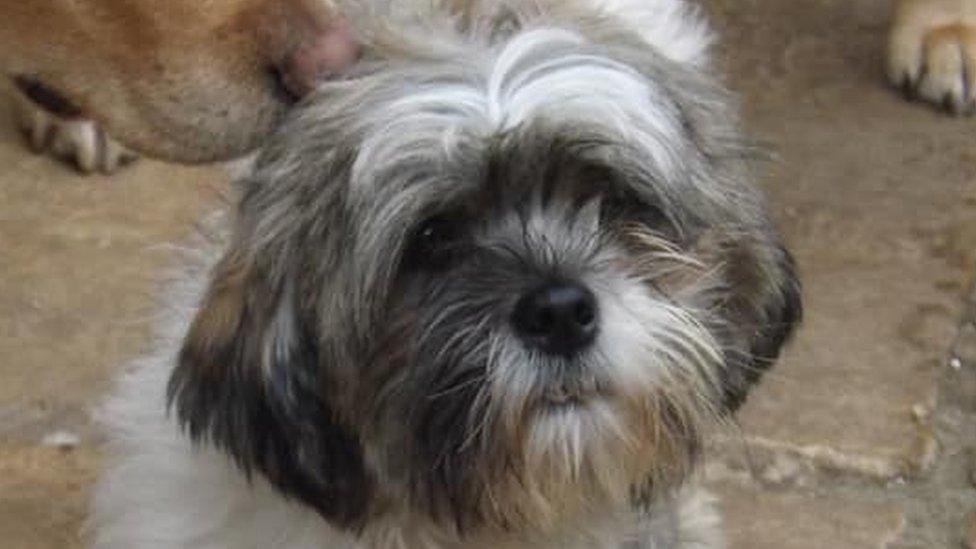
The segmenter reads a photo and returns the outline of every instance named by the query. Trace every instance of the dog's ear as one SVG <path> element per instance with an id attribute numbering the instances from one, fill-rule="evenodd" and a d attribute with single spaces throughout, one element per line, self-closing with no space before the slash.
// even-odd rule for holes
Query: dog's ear
<path id="1" fill-rule="evenodd" d="M 258 260 L 231 252 L 216 266 L 210 286 L 186 336 L 168 387 L 168 398 L 181 426 L 195 443 L 209 443 L 230 455 L 249 477 L 255 470 L 265 476 L 275 488 L 314 507 L 327 519 L 341 526 L 356 527 L 365 517 L 370 491 L 358 440 L 337 422 L 326 393 L 325 370 L 317 338 L 315 317 L 311 308 L 298 306 L 294 277 L 276 272 L 277 282 L 271 279 L 271 268 L 261 266 Z"/>
<path id="2" fill-rule="evenodd" d="M 728 412 L 735 412 L 744 401 L 749 390 L 776 361 L 784 344 L 788 341 L 802 318 L 801 288 L 793 259 L 787 250 L 778 243 L 763 242 L 754 246 L 733 246 L 726 250 L 724 263 L 725 275 L 734 291 L 722 306 L 726 321 L 724 350 L 726 355 L 726 368 L 722 373 L 723 403 Z"/>

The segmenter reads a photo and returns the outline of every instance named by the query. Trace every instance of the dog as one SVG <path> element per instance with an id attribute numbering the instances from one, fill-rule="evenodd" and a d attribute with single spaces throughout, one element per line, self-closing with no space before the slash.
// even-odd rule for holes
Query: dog
<path id="1" fill-rule="evenodd" d="M 137 151 L 157 158 L 188 163 L 222 160 L 240 156 L 256 147 L 297 97 L 304 95 L 317 80 L 339 71 L 354 60 L 358 52 L 354 32 L 328 0 L 216 0 L 202 4 L 195 0 L 22 0 L 0 4 L 0 70 L 13 80 L 16 117 L 36 150 L 49 150 L 74 162 L 83 171 L 114 171 Z"/>
<path id="2" fill-rule="evenodd" d="M 172 311 L 160 328 L 156 349 L 130 367 L 100 415 L 110 433 L 109 466 L 94 490 L 91 526 L 96 548 L 194 547 L 223 548 L 576 548 L 591 547 L 722 548 L 720 519 L 694 474 L 708 434 L 724 422 L 775 359 L 801 317 L 800 287 L 793 262 L 769 219 L 751 174 L 757 148 L 741 133 L 729 96 L 708 71 L 709 30 L 699 14 L 679 0 L 535 0 L 393 5 L 362 24 L 365 59 L 341 81 L 323 83 L 277 128 L 237 187 L 235 212 L 191 258 L 166 299 Z"/>
<path id="3" fill-rule="evenodd" d="M 893 7 L 887 58 L 887 74 L 892 84 L 903 89 L 908 96 L 938 105 L 955 114 L 971 114 L 976 108 L 976 0 L 897 0 Z"/>

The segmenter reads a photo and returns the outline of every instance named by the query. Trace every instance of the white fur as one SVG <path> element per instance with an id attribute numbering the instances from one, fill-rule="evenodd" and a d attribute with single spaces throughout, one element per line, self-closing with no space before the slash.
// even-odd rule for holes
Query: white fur
<path id="1" fill-rule="evenodd" d="M 681 153 L 670 147 L 681 140 L 682 126 L 678 110 L 654 84 L 626 65 L 604 57 L 582 55 L 573 50 L 588 39 L 581 30 L 548 25 L 542 23 L 486 53 L 479 49 L 468 53 L 469 57 L 482 59 L 484 78 L 413 91 L 400 100 L 386 104 L 370 131 L 377 139 L 363 144 L 355 173 L 366 172 L 392 155 L 383 146 L 391 142 L 384 135 L 417 133 L 418 127 L 437 126 L 436 142 L 418 142 L 427 137 L 420 132 L 416 150 L 453 150 L 465 130 L 487 134 L 512 128 L 529 119 L 563 120 L 568 125 L 611 127 L 621 133 L 630 134 L 638 127 L 644 131 L 632 137 L 654 160 L 661 174 L 670 179 L 682 162 Z M 712 32 L 698 9 L 681 0 L 579 0 L 572 4 L 627 26 L 659 54 L 678 63 L 699 67 L 707 64 Z M 392 5 L 409 11 L 437 5 L 436 0 L 391 0 Z M 532 0 L 558 14 L 561 3 L 570 0 Z M 423 40 L 438 41 L 437 33 L 422 37 L 403 35 L 403 41 Z M 464 125 L 448 133 L 442 129 L 452 118 Z"/>
<path id="2" fill-rule="evenodd" d="M 166 411 L 165 389 L 181 342 L 205 288 L 209 272 L 219 255 L 225 238 L 218 238 L 219 243 L 210 241 L 188 250 L 182 270 L 163 295 L 165 307 L 158 322 L 152 351 L 127 367 L 113 394 L 95 414 L 111 436 L 109 466 L 95 488 L 89 525 L 96 549 L 131 549 L 178 548 L 234 549 L 283 547 L 292 548 L 360 548 L 350 537 L 330 527 L 312 510 L 284 499 L 258 475 L 249 482 L 228 457 L 207 447 L 193 448 Z M 217 231 L 224 231 L 222 216 Z"/>
<path id="3" fill-rule="evenodd" d="M 627 22 L 645 41 L 667 57 L 677 62 L 700 66 L 706 63 L 708 59 L 707 52 L 713 40 L 712 31 L 698 12 L 697 8 L 688 4 L 682 0 L 586 0 L 599 10 Z"/>
<path id="4" fill-rule="evenodd" d="M 578 46 L 588 41 L 579 31 L 543 26 L 520 33 L 502 46 L 493 49 L 484 63 L 484 79 L 473 79 L 408 91 L 404 96 L 386 104 L 375 116 L 360 122 L 368 125 L 367 138 L 359 150 L 352 175 L 353 187 L 364 189 L 363 199 L 370 202 L 376 166 L 387 164 L 392 157 L 401 161 L 404 149 L 418 155 L 433 150 L 443 150 L 448 158 L 457 147 L 457 140 L 466 135 L 489 135 L 519 127 L 530 120 L 571 128 L 608 128 L 612 134 L 626 135 L 653 161 L 655 171 L 664 184 L 679 185 L 687 184 L 680 171 L 688 151 L 677 147 L 685 140 L 678 108 L 656 84 L 625 64 L 605 57 L 577 53 Z M 388 135 L 404 135 L 415 141 L 409 148 L 403 140 L 391 141 Z M 387 221 L 377 216 L 378 223 Z"/>

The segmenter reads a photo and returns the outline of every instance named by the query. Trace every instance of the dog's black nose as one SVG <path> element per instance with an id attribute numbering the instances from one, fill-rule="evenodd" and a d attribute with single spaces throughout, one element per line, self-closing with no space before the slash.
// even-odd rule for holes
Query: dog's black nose
<path id="1" fill-rule="evenodd" d="M 517 303 L 513 313 L 512 322 L 518 334 L 524 341 L 546 353 L 564 356 L 569 356 L 578 352 L 592 343 L 596 335 L 598 327 L 598 315 L 596 299 L 592 292 L 580 284 L 564 282 L 548 284 L 535 289 L 522 296 Z"/>

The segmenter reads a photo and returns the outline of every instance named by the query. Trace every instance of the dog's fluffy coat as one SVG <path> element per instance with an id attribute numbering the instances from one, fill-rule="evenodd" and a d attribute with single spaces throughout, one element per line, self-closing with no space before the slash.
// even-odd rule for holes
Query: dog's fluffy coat
<path id="1" fill-rule="evenodd" d="M 223 256 L 206 248 L 168 300 L 183 305 L 160 333 L 157 351 L 136 364 L 104 411 L 118 457 L 96 489 L 93 523 L 98 547 L 561 547 L 717 547 L 721 542 L 709 501 L 690 480 L 705 430 L 736 406 L 777 353 L 800 315 L 799 293 L 791 262 L 768 222 L 745 163 L 752 150 L 739 134 L 724 92 L 703 73 L 709 32 L 692 11 L 676 0 L 555 1 L 466 3 L 450 17 L 436 8 L 419 16 L 376 17 L 371 56 L 348 81 L 325 85 L 273 138 L 240 186 L 240 203 Z M 570 357 L 534 350 L 510 323 L 518 298 L 539 286 L 569 281 L 589 288 L 598 307 L 599 332 L 591 346 Z"/>

